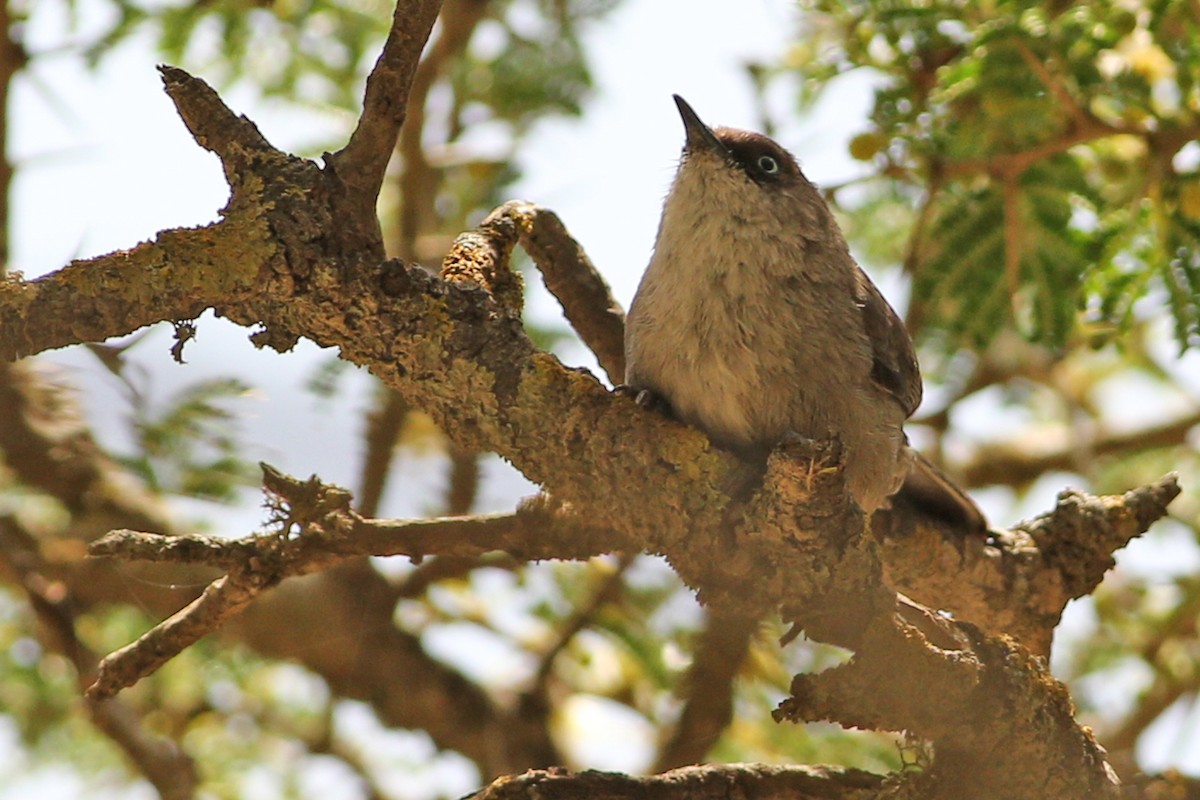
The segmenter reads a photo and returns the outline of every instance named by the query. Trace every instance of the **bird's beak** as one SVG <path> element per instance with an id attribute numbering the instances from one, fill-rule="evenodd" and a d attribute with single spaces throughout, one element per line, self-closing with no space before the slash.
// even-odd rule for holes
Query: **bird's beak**
<path id="1" fill-rule="evenodd" d="M 726 148 L 715 135 L 711 129 L 703 122 L 689 104 L 680 95 L 672 95 L 684 124 L 686 136 L 686 142 L 685 149 L 690 152 L 706 150 L 723 155 L 727 154 Z"/>

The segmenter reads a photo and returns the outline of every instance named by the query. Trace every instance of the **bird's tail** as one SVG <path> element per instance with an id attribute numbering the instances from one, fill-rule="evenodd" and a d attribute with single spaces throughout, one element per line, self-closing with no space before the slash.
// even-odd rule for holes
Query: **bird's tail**
<path id="1" fill-rule="evenodd" d="M 914 507 L 959 528 L 964 528 L 973 533 L 985 534 L 988 529 L 986 518 L 973 500 L 940 469 L 913 448 L 907 447 L 910 465 L 906 478 L 898 494 Z"/>

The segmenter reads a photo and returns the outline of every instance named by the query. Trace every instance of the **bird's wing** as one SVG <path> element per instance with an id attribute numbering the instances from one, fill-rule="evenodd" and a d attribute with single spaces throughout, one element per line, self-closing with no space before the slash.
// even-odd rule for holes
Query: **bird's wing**
<path id="1" fill-rule="evenodd" d="M 865 333 L 871 344 L 873 357 L 872 378 L 896 399 L 908 417 L 912 415 L 920 404 L 922 396 L 922 383 L 913 344 L 903 322 L 863 271 L 859 269 L 856 276 L 855 299 L 861 310 Z"/>

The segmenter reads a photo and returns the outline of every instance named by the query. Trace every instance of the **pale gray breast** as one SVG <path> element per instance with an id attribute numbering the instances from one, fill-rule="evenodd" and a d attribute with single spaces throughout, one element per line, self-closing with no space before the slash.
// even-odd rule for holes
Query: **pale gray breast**
<path id="1" fill-rule="evenodd" d="M 850 293 L 815 285 L 798 272 L 781 281 L 748 264 L 708 264 L 700 271 L 693 263 L 686 270 L 658 261 L 647 272 L 629 315 L 628 384 L 650 389 L 665 399 L 682 420 L 701 428 L 721 444 L 736 448 L 774 444 L 788 430 L 813 437 L 840 431 L 859 402 L 868 365 L 845 363 L 864 351 L 862 344 L 833 329 L 836 318 L 855 314 Z M 663 280 L 663 275 L 675 278 L 686 275 L 705 284 L 702 290 Z M 847 308 L 833 306 L 839 296 Z"/>

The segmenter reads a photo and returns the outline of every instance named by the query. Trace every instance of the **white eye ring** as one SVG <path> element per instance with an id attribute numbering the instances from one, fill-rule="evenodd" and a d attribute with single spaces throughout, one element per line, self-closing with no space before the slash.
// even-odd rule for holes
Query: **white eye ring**
<path id="1" fill-rule="evenodd" d="M 780 168 L 776 159 L 768 155 L 762 155 L 757 160 L 757 166 L 764 174 L 774 174 L 778 172 Z"/>

